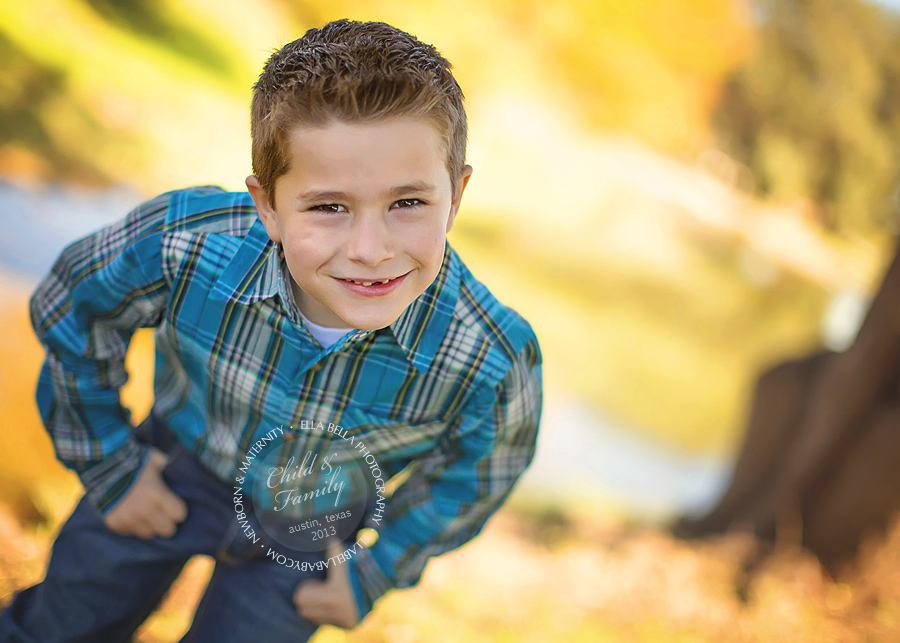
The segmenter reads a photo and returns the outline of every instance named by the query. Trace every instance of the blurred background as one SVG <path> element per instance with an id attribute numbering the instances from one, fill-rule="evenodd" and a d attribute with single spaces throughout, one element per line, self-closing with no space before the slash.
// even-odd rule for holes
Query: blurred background
<path id="1" fill-rule="evenodd" d="M 167 190 L 210 182 L 237 191 L 250 171 L 248 109 L 251 86 L 269 53 L 312 27 L 340 17 L 387 21 L 436 46 L 449 59 L 466 94 L 470 126 L 468 162 L 476 169 L 449 241 L 494 293 L 533 323 L 544 352 L 545 404 L 537 457 L 510 500 L 475 542 L 431 562 L 419 587 L 390 594 L 356 632 L 322 628 L 315 641 L 833 641 L 900 640 L 900 529 L 872 541 L 849 576 L 833 578 L 802 548 L 781 548 L 743 596 L 734 589 L 751 541 L 738 534 L 694 543 L 674 540 L 664 526 L 676 515 L 703 513 L 726 489 L 743 435 L 754 382 L 764 368 L 824 348 L 840 352 L 851 344 L 894 252 L 900 202 L 900 2 L 851 0 L 518 0 L 396 1 L 302 0 L 37 0 L 0 4 L 0 448 L 0 604 L 42 577 L 52 537 L 80 495 L 77 477 L 57 463 L 34 404 L 34 388 L 44 355 L 28 322 L 28 297 L 66 244 L 117 219 L 143 200 Z M 176 641 L 186 629 L 213 563 L 197 556 L 136 640 Z M 122 397 L 138 422 L 152 405 L 153 339 L 148 329 L 137 333 L 128 356 L 131 379 Z"/>

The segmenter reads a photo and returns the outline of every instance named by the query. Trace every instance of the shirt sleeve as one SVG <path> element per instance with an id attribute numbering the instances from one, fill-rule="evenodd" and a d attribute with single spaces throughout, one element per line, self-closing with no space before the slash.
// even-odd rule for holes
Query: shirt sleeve
<path id="1" fill-rule="evenodd" d="M 498 385 L 476 390 L 449 436 L 450 448 L 420 461 L 409 476 L 385 502 L 385 517 L 376 543 L 368 548 L 361 548 L 349 561 L 349 574 L 361 620 L 372 609 L 374 602 L 390 589 L 410 587 L 419 581 L 428 559 L 457 548 L 477 536 L 489 518 L 503 503 L 534 457 L 542 403 L 541 353 L 534 337 L 519 353 L 514 364 Z"/>
<path id="2" fill-rule="evenodd" d="M 163 274 L 161 240 L 170 194 L 164 194 L 134 209 L 126 217 L 66 246 L 29 300 L 32 325 L 47 354 L 36 389 L 37 406 L 59 460 L 79 475 L 90 503 L 104 516 L 127 492 L 150 453 L 133 435 L 130 412 L 120 404 L 119 391 L 128 379 L 124 361 L 131 337 L 138 328 L 160 325 L 169 296 L 169 288 Z"/>

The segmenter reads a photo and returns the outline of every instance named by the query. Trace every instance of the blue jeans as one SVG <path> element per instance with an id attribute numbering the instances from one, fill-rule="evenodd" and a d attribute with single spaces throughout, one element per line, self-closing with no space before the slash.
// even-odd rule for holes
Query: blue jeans
<path id="1" fill-rule="evenodd" d="M 0 616 L 0 643 L 126 642 L 157 606 L 190 557 L 202 553 L 216 558 L 214 572 L 194 616 L 193 624 L 180 642 L 211 643 L 238 641 L 277 643 L 303 643 L 318 627 L 299 616 L 291 596 L 299 583 L 310 578 L 326 578 L 325 570 L 301 571 L 281 565 L 265 556 L 269 539 L 250 511 L 246 511 L 260 540 L 255 544 L 241 531 L 234 509 L 232 488 L 199 463 L 153 412 L 136 430 L 137 438 L 168 453 L 170 459 L 162 473 L 167 485 L 187 503 L 189 513 L 172 537 L 141 538 L 116 534 L 108 528 L 84 496 L 57 536 L 43 582 L 18 592 L 10 606 Z M 312 562 L 323 559 L 321 551 L 297 555 Z"/>

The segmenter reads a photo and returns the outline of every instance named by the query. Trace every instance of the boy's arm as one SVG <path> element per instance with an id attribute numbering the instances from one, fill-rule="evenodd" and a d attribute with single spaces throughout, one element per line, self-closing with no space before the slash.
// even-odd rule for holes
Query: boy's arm
<path id="1" fill-rule="evenodd" d="M 438 454 L 423 461 L 386 502 L 385 517 L 376 543 L 371 548 L 362 549 L 349 560 L 349 574 L 361 620 L 371 610 L 375 600 L 391 589 L 408 587 L 417 583 L 429 558 L 457 548 L 476 536 L 489 518 L 504 502 L 516 481 L 533 459 L 542 404 L 541 355 L 537 340 L 533 337 L 519 354 L 513 366 L 498 385 L 475 391 L 457 426 L 450 433 L 450 446 L 455 456 Z"/>
<path id="2" fill-rule="evenodd" d="M 169 288 L 162 272 L 161 235 L 170 195 L 162 195 L 130 212 L 126 217 L 66 246 L 29 301 L 32 327 L 47 353 L 36 390 L 37 406 L 61 462 L 78 473 L 91 503 L 104 517 L 134 483 L 150 452 L 133 437 L 130 413 L 120 404 L 119 389 L 128 380 L 124 362 L 130 339 L 137 328 L 157 326 L 161 322 L 169 296 Z"/>

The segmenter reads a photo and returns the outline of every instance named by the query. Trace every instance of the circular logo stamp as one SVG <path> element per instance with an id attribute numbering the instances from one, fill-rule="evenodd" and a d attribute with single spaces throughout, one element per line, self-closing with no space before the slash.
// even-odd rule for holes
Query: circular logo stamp
<path id="1" fill-rule="evenodd" d="M 255 543 L 258 536 L 247 519 L 250 512 L 269 539 L 269 553 L 272 558 L 291 560 L 299 552 L 322 552 L 336 541 L 350 544 L 343 554 L 345 560 L 357 551 L 357 545 L 368 546 L 374 540 L 372 530 L 379 528 L 384 510 L 384 479 L 375 457 L 362 440 L 348 434 L 341 425 L 304 421 L 297 427 L 277 427 L 255 442 L 245 454 L 235 479 L 234 507 L 245 534 Z"/>

